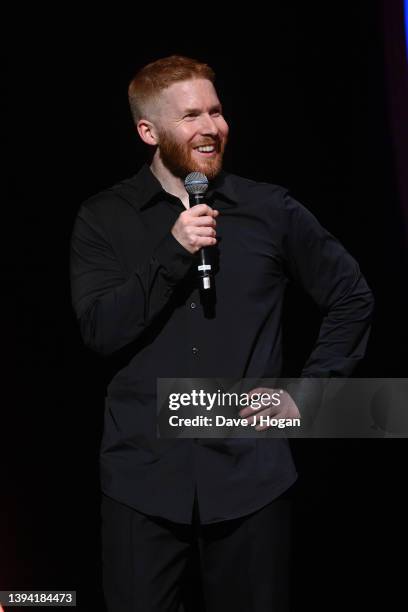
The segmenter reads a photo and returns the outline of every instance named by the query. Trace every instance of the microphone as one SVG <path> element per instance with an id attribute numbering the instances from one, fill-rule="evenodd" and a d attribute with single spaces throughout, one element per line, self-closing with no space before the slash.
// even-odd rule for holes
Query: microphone
<path id="1" fill-rule="evenodd" d="M 184 185 L 186 190 L 189 195 L 189 201 L 190 207 L 204 202 L 204 196 L 208 188 L 208 180 L 206 176 L 199 172 L 192 172 L 185 177 Z M 200 285 L 201 289 L 206 290 L 210 289 L 212 285 L 212 268 L 210 254 L 208 248 L 202 247 L 199 251 L 199 263 L 197 267 L 198 275 L 200 279 Z"/>

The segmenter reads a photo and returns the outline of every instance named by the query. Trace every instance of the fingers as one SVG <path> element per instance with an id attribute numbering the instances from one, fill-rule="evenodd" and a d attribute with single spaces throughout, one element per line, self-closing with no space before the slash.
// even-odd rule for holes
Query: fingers
<path id="1" fill-rule="evenodd" d="M 200 248 L 208 246 L 212 246 L 216 244 L 217 242 L 216 238 L 212 237 L 200 237 L 198 241 L 198 248 Z"/>
<path id="2" fill-rule="evenodd" d="M 191 216 L 196 217 L 207 215 L 213 217 L 214 217 L 218 216 L 219 212 L 218 210 L 213 209 L 207 205 L 205 204 L 200 204 L 192 207 L 188 209 L 188 212 Z"/>
<path id="3" fill-rule="evenodd" d="M 215 245 L 217 241 L 215 237 L 205 236 L 200 236 L 196 235 L 190 239 L 188 243 L 189 247 L 192 249 L 191 252 L 196 252 L 200 249 L 204 247 L 211 246 Z"/>
<path id="4" fill-rule="evenodd" d="M 215 219 L 211 216 L 204 215 L 206 216 L 195 217 L 191 219 L 191 225 L 193 225 L 197 227 L 203 226 L 207 226 L 216 227 L 216 223 Z"/>
<path id="5" fill-rule="evenodd" d="M 196 227 L 194 231 L 195 236 L 211 237 L 215 237 L 216 235 L 216 230 L 212 227 Z"/>
<path id="6" fill-rule="evenodd" d="M 216 223 L 215 219 L 219 214 L 219 210 L 214 210 L 206 205 L 198 205 L 184 211 L 180 215 L 180 221 L 186 225 L 191 226 L 211 226 L 215 227 Z"/>
<path id="7" fill-rule="evenodd" d="M 281 402 L 282 390 L 264 387 L 257 387 L 248 392 L 248 396 L 251 400 L 251 405 L 240 410 L 239 412 L 240 416 L 245 418 L 255 414 L 264 414 L 264 412 L 268 410 L 267 414 L 277 413 L 281 408 Z M 256 400 L 253 404 L 252 398 Z"/>
<path id="8" fill-rule="evenodd" d="M 190 252 L 194 253 L 203 247 L 212 246 L 217 244 L 215 227 L 216 223 L 215 219 L 219 214 L 218 210 L 214 210 L 204 203 L 193 207 L 182 212 L 179 216 L 171 231 L 176 240 Z"/>
<path id="9" fill-rule="evenodd" d="M 266 425 L 260 425 L 261 421 L 261 417 L 269 417 L 273 418 L 276 416 L 276 412 L 270 408 L 261 410 L 255 412 L 251 409 L 251 413 L 244 413 L 244 411 L 240 411 L 239 414 L 241 417 L 246 419 L 251 426 L 255 426 L 255 431 L 260 431 L 269 427 Z"/>
<path id="10" fill-rule="evenodd" d="M 258 431 L 262 431 L 269 428 L 271 425 L 260 425 L 261 417 L 299 419 L 301 415 L 299 410 L 289 393 L 281 389 L 277 389 L 264 387 L 259 387 L 251 390 L 248 394 L 249 397 L 256 397 L 257 402 L 256 407 L 252 406 L 247 407 L 240 410 L 239 414 L 242 418 L 246 418 L 251 425 L 257 425 L 253 428 Z M 259 403 L 259 399 L 266 400 Z"/>

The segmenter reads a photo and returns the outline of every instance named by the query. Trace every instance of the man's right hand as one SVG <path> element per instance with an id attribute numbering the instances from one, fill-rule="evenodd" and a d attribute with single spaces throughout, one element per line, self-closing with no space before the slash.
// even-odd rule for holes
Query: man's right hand
<path id="1" fill-rule="evenodd" d="M 181 213 L 178 218 L 171 231 L 176 240 L 187 250 L 193 254 L 203 247 L 213 246 L 217 243 L 215 227 L 216 227 L 216 218 L 220 212 L 211 208 L 205 204 L 200 204 L 192 207 Z"/>

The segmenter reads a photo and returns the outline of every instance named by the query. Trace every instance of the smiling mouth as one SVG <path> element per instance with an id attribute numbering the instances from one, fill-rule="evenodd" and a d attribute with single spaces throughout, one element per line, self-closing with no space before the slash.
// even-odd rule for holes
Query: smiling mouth
<path id="1" fill-rule="evenodd" d="M 194 148 L 194 150 L 198 152 L 200 154 L 207 157 L 215 155 L 217 152 L 217 146 L 215 145 L 202 145 L 204 146 L 199 146 Z"/>

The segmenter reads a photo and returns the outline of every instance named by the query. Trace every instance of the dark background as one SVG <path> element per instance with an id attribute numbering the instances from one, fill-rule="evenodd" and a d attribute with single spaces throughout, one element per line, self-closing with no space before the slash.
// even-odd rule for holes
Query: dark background
<path id="1" fill-rule="evenodd" d="M 76 212 L 84 198 L 136 172 L 145 158 L 127 106 L 127 84 L 137 69 L 147 62 L 176 52 L 208 62 L 217 72 L 217 87 L 231 129 L 225 169 L 243 176 L 284 185 L 336 235 L 358 261 L 376 298 L 376 313 L 367 356 L 355 374 L 362 377 L 407 377 L 406 292 L 406 239 L 392 105 L 393 71 L 404 51 L 396 26 L 390 66 L 382 2 L 354 2 L 310 6 L 306 3 L 272 3 L 268 13 L 251 4 L 222 17 L 218 6 L 190 8 L 190 24 L 182 24 L 174 9 L 172 22 L 155 7 L 144 15 L 110 14 L 84 22 L 83 15 L 30 15 L 17 18 L 9 50 L 10 105 L 3 119 L 10 136 L 7 159 L 11 161 L 3 230 L 7 256 L 5 294 L 8 311 L 4 323 L 7 370 L 3 388 L 0 529 L 0 589 L 76 589 L 80 611 L 101 610 L 98 458 L 105 390 L 110 370 L 108 361 L 84 349 L 69 300 L 69 238 Z M 300 477 L 294 488 L 293 610 L 354 607 L 381 602 L 392 604 L 402 592 L 398 556 L 406 557 L 406 440 L 291 440 Z M 312 346 L 319 324 L 316 308 L 295 287 L 288 291 L 285 321 L 285 373 L 295 377 Z M 192 575 L 192 590 L 199 590 L 198 578 Z M 393 3 L 397 19 L 400 2 Z"/>

